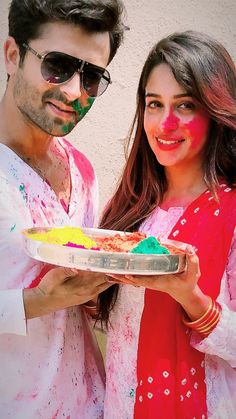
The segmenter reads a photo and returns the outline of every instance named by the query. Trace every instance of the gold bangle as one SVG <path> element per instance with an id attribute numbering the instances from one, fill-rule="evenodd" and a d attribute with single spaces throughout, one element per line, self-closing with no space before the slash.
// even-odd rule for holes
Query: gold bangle
<path id="1" fill-rule="evenodd" d="M 220 312 L 217 317 L 213 323 L 208 326 L 204 329 L 200 330 L 199 329 L 195 329 L 196 332 L 204 334 L 207 333 L 211 332 L 218 323 L 220 319 Z"/>
<path id="2" fill-rule="evenodd" d="M 194 321 L 190 321 L 190 322 L 185 320 L 184 318 L 183 321 L 186 326 L 192 327 L 191 328 L 198 324 L 198 323 L 202 324 L 201 323 L 205 318 L 211 310 L 213 306 L 213 301 L 211 297 L 209 295 L 210 301 L 210 303 L 208 307 L 206 312 L 198 319 Z"/>
<path id="3" fill-rule="evenodd" d="M 214 329 L 217 325 L 220 319 L 221 313 L 221 308 L 220 306 L 219 312 L 217 316 L 217 317 L 213 323 L 204 329 L 200 331 L 196 329 L 196 333 L 197 332 L 206 336 L 207 335 L 209 335 Z"/>
<path id="4" fill-rule="evenodd" d="M 89 315 L 94 318 L 96 317 L 98 313 L 97 310 L 97 305 L 93 304 L 94 305 L 82 304 L 82 306 Z"/>
<path id="5" fill-rule="evenodd" d="M 89 305 L 85 303 L 86 304 L 82 304 L 83 306 L 83 307 L 93 310 L 93 309 L 96 310 L 97 309 L 97 305 L 96 304 L 90 305 Z"/>
<path id="6" fill-rule="evenodd" d="M 211 325 L 215 323 L 215 322 L 219 317 L 220 313 L 218 309 L 217 310 L 216 312 L 215 310 L 214 316 L 209 323 L 206 324 L 196 328 L 196 330 L 201 331 L 205 330 L 207 328 L 211 327 Z"/>

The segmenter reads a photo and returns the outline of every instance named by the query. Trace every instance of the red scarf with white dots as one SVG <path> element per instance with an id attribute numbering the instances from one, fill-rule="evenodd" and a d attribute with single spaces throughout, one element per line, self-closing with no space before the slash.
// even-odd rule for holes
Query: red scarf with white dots
<path id="1" fill-rule="evenodd" d="M 183 311 L 180 305 L 167 294 L 146 289 L 145 296 L 145 305 L 141 321 L 138 352 L 137 370 L 138 386 L 136 392 L 136 398 L 134 419 L 207 419 L 206 387 L 205 380 L 204 354 L 193 348 L 190 344 L 191 333 L 182 322 Z M 220 201 L 215 200 L 209 191 L 205 192 L 193 202 L 189 206 L 180 218 L 168 238 L 191 244 L 196 247 L 200 263 L 201 276 L 198 283 L 203 292 L 215 299 L 219 295 L 222 277 L 224 273 L 236 223 L 236 190 L 221 184 L 217 193 Z"/>

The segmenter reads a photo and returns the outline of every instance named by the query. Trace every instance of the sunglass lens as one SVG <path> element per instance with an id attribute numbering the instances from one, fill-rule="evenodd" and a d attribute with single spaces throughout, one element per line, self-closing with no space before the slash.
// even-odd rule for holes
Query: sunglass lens
<path id="1" fill-rule="evenodd" d="M 87 65 L 84 69 L 84 70 L 82 74 L 83 88 L 85 89 L 89 96 L 94 97 L 95 97 L 99 96 L 104 93 L 110 82 L 110 78 L 109 73 L 105 70 L 97 68 L 96 67 Z"/>
<path id="2" fill-rule="evenodd" d="M 63 53 L 51 52 L 46 55 L 43 59 L 41 69 L 42 75 L 45 80 L 50 83 L 57 84 L 62 83 L 66 81 L 71 78 L 75 71 L 74 64 L 70 62 L 69 57 L 65 57 Z"/>
<path id="3" fill-rule="evenodd" d="M 82 61 L 63 53 L 57 52 L 51 52 L 44 56 L 41 66 L 41 70 L 43 78 L 48 82 L 54 84 L 58 84 L 63 83 L 70 79 L 77 70 L 81 75 L 83 87 L 87 93 L 91 97 L 95 97 L 99 96 L 104 93 L 108 86 L 110 82 L 110 76 L 107 70 L 89 63 L 86 63 L 81 73 L 80 73 L 79 69 L 78 62 L 82 63 Z"/>

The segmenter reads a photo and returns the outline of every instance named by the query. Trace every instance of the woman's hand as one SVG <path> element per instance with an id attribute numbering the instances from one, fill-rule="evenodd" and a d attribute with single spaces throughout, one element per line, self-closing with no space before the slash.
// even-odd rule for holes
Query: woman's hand
<path id="1" fill-rule="evenodd" d="M 174 274 L 140 276 L 142 275 L 127 275 L 123 276 L 119 275 L 108 275 L 111 277 L 111 281 L 121 284 L 129 284 L 135 286 L 143 286 L 143 287 L 167 293 L 174 299 L 181 304 L 192 321 L 202 316 L 207 309 L 209 304 L 209 297 L 203 294 L 198 285 L 198 281 L 200 277 L 201 273 L 200 274 L 199 259 L 191 245 L 187 247 L 186 254 L 187 264 L 185 272 Z"/>

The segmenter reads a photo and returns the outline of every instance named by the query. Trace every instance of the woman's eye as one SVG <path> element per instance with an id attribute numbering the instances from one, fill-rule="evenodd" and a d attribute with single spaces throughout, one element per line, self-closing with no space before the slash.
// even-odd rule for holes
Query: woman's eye
<path id="1" fill-rule="evenodd" d="M 151 101 L 153 102 L 146 103 L 146 107 L 151 108 L 149 109 L 153 109 L 158 108 L 162 106 L 160 102 L 158 101 Z"/>
<path id="2" fill-rule="evenodd" d="M 179 110 L 180 109 L 185 110 L 194 110 L 196 107 L 194 103 L 192 102 L 185 102 L 178 105 Z"/>

